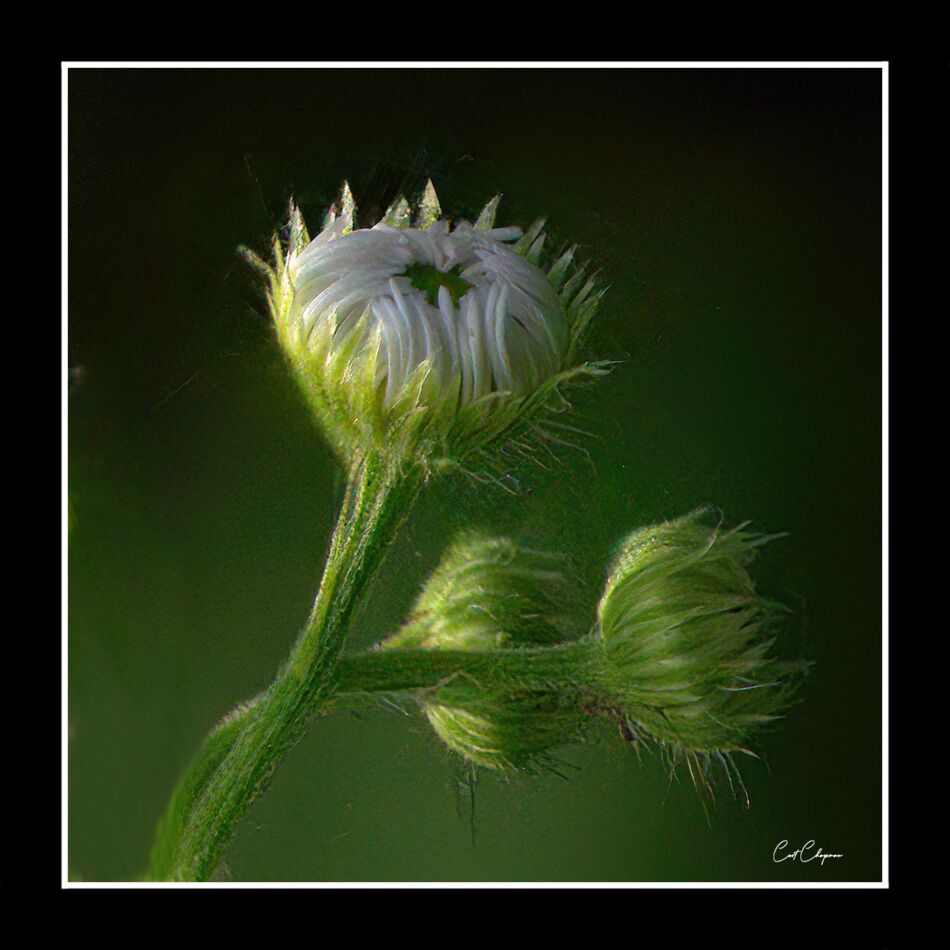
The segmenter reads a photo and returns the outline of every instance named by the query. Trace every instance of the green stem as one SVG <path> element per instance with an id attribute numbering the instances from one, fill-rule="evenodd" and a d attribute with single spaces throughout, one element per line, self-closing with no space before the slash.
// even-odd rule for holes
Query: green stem
<path id="1" fill-rule="evenodd" d="M 413 693 L 439 687 L 454 678 L 465 677 L 494 689 L 511 688 L 518 691 L 550 688 L 551 683 L 557 683 L 560 696 L 567 701 L 595 704 L 603 699 L 597 668 L 602 656 L 599 642 L 592 636 L 558 646 L 481 651 L 417 649 L 386 649 L 345 656 L 340 661 L 334 676 L 332 707 L 359 705 L 364 698 L 371 700 L 374 694 Z"/>
<path id="2" fill-rule="evenodd" d="M 186 789 L 187 818 L 182 815 L 182 797 L 177 793 L 164 823 L 166 839 L 170 828 L 177 832 L 172 848 L 158 840 L 153 854 L 152 875 L 181 880 L 206 880 L 213 875 L 223 852 L 252 802 L 264 791 L 281 757 L 296 744 L 332 694 L 334 673 L 354 607 L 378 565 L 384 551 L 411 508 L 423 480 L 423 471 L 396 472 L 378 454 L 368 454 L 351 468 L 345 499 L 335 530 L 320 587 L 309 620 L 276 680 L 254 705 L 239 716 L 241 728 L 232 727 L 224 737 L 218 729 L 208 741 L 215 748 L 203 750 L 179 790 Z M 177 808 L 179 821 L 167 821 Z"/>

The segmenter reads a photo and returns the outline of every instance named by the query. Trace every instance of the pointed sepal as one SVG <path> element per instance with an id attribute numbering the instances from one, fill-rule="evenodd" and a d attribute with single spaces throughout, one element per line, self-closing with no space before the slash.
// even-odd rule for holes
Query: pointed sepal
<path id="1" fill-rule="evenodd" d="M 342 188 L 340 202 L 341 209 L 340 216 L 343 220 L 343 233 L 348 233 L 354 229 L 356 221 L 356 204 L 349 185 L 345 179 Z"/>
<path id="2" fill-rule="evenodd" d="M 490 230 L 494 225 L 497 209 L 501 198 L 501 194 L 496 195 L 487 203 L 478 216 L 474 225 L 475 229 L 486 230 Z"/>
<path id="3" fill-rule="evenodd" d="M 382 223 L 397 228 L 402 228 L 409 227 L 411 220 L 412 209 L 404 195 L 400 195 L 389 207 L 382 219 Z"/>
<path id="4" fill-rule="evenodd" d="M 539 218 L 532 224 L 517 243 L 514 248 L 516 252 L 522 255 L 527 256 L 538 239 L 546 222 L 545 218 Z"/>
<path id="5" fill-rule="evenodd" d="M 569 248 L 557 259 L 548 272 L 548 278 L 557 289 L 559 289 L 573 261 L 576 250 L 576 245 Z"/>
<path id="6" fill-rule="evenodd" d="M 432 226 L 441 216 L 441 207 L 432 181 L 429 179 L 419 203 L 416 219 L 416 226 L 421 229 L 426 230 Z"/>
<path id="7" fill-rule="evenodd" d="M 290 228 L 288 250 L 292 252 L 299 252 L 310 243 L 310 239 L 305 222 L 299 207 L 292 199 L 289 212 Z"/>
<path id="8" fill-rule="evenodd" d="M 531 264 L 539 265 L 546 238 L 545 233 L 541 232 L 528 249 L 524 256 Z"/>

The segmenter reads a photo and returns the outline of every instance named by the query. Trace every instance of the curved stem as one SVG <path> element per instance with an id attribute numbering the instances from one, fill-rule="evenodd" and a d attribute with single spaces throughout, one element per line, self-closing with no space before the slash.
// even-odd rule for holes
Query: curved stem
<path id="1" fill-rule="evenodd" d="M 368 454 L 351 468 L 345 499 L 335 530 L 320 587 L 310 617 L 276 680 L 254 705 L 241 713 L 237 725 L 222 737 L 219 729 L 208 739 L 212 750 L 201 752 L 181 787 L 188 787 L 186 818 L 180 794 L 175 796 L 164 824 L 166 837 L 174 825 L 174 846 L 156 842 L 151 873 L 179 880 L 206 880 L 214 874 L 222 853 L 252 802 L 264 791 L 281 757 L 294 746 L 331 695 L 333 676 L 354 607 L 376 569 L 384 551 L 411 508 L 423 479 L 422 470 L 396 471 L 377 454 Z M 178 822 L 168 819 L 177 808 Z"/>

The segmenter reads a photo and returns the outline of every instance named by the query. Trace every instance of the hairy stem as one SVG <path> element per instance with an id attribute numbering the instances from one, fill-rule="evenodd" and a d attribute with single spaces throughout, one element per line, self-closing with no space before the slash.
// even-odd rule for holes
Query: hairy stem
<path id="1" fill-rule="evenodd" d="M 308 621 L 277 678 L 256 702 L 212 734 L 180 786 L 164 819 L 152 854 L 152 877 L 197 881 L 209 879 L 215 872 L 223 851 L 253 801 L 264 791 L 281 757 L 294 746 L 332 695 L 335 670 L 354 607 L 376 569 L 384 551 L 410 510 L 424 475 L 418 468 L 401 474 L 372 452 L 351 467 L 344 504 L 335 529 L 320 588 Z"/>
<path id="2" fill-rule="evenodd" d="M 453 679 L 464 677 L 495 689 L 509 688 L 520 691 L 549 688 L 551 683 L 558 683 L 562 698 L 567 699 L 565 684 L 572 684 L 575 702 L 595 702 L 602 698 L 596 669 L 602 655 L 599 642 L 590 636 L 580 640 L 556 646 L 483 651 L 416 649 L 377 650 L 343 657 L 336 669 L 333 680 L 334 695 L 329 704 L 335 708 L 356 705 L 379 694 L 415 693 L 438 687 Z"/>

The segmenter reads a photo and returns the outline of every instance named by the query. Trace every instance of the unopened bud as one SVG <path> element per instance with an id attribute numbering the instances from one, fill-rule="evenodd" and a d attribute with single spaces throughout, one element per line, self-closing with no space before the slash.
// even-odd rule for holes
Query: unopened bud
<path id="1" fill-rule="evenodd" d="M 606 685 L 626 716 L 661 741 L 689 752 L 746 749 L 752 732 L 779 716 L 791 697 L 793 674 L 802 670 L 802 664 L 778 661 L 772 657 L 775 623 L 781 607 L 758 596 L 746 568 L 760 546 L 771 539 L 737 528 L 723 531 L 719 514 L 708 507 L 665 523 L 635 531 L 623 542 L 615 558 L 598 609 L 599 630 L 607 653 Z"/>
<path id="2" fill-rule="evenodd" d="M 427 583 L 405 627 L 382 644 L 385 649 L 411 648 L 476 651 L 507 650 L 553 645 L 573 637 L 564 619 L 565 605 L 570 599 L 569 587 L 554 555 L 518 547 L 511 540 L 467 533 L 454 543 Z M 474 763 L 494 769 L 523 770 L 537 767 L 552 748 L 571 740 L 584 718 L 569 693 L 555 682 L 525 686 L 486 684 L 461 673 L 424 696 L 423 708 L 436 733 L 452 749 Z"/>

